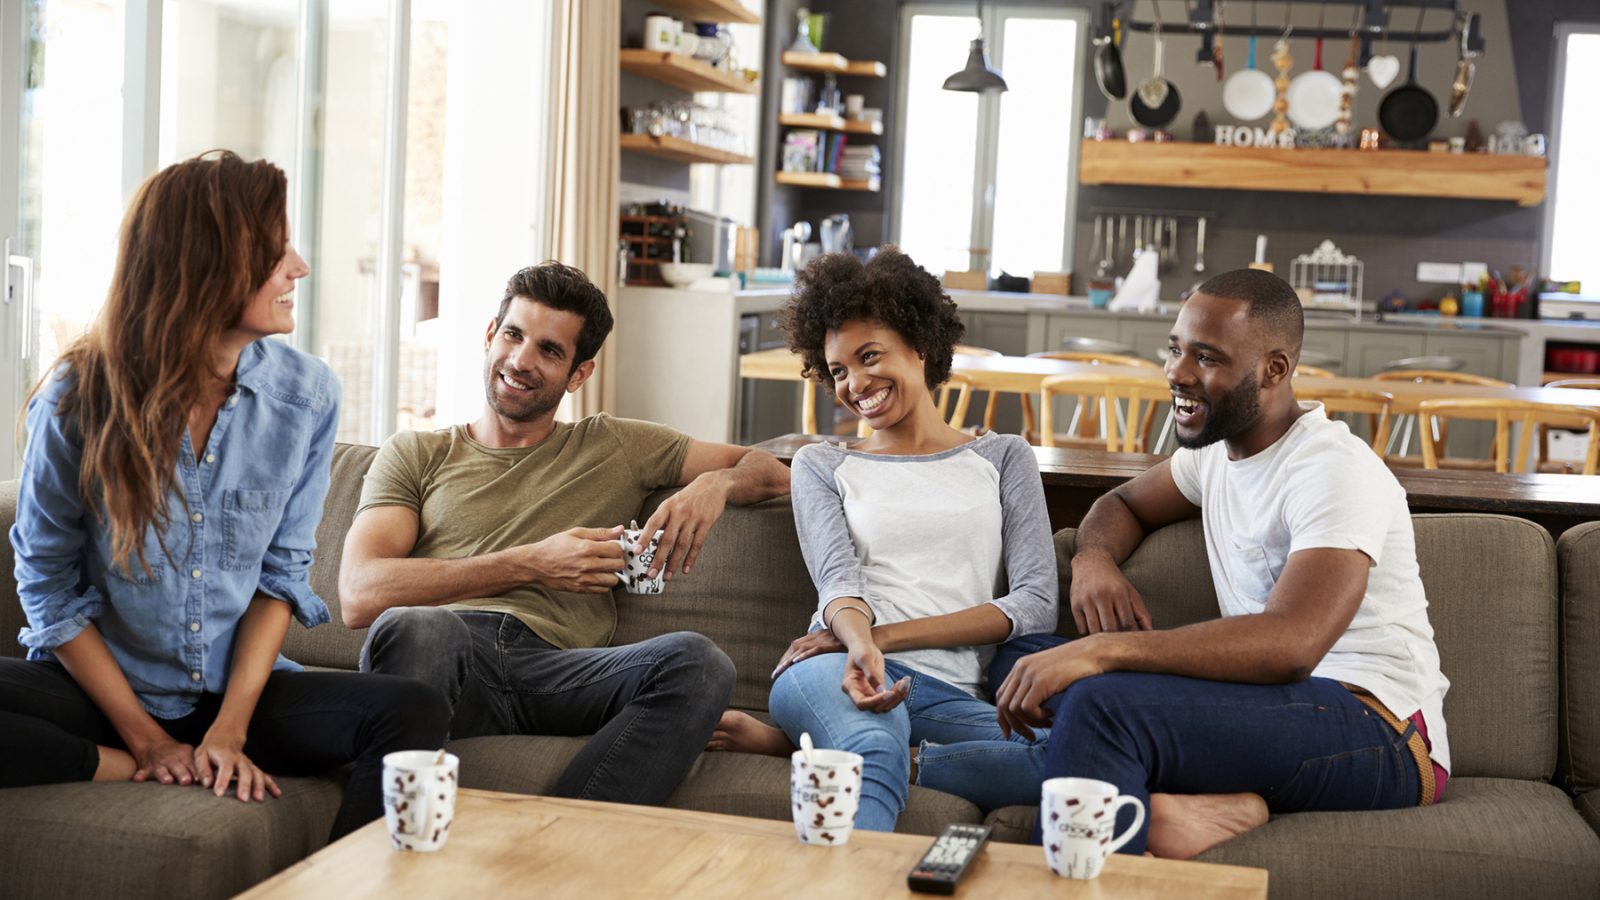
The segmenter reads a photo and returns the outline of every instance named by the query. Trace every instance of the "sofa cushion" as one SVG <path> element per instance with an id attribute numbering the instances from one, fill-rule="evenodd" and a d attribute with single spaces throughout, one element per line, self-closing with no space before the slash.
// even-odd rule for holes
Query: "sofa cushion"
<path id="1" fill-rule="evenodd" d="M 343 794 L 342 778 L 277 778 L 284 795 L 261 802 L 242 803 L 231 796 L 219 798 L 205 790 L 146 783 L 76 783 L 0 790 L 0 846 L 6 847 L 0 893 L 7 898 L 109 897 L 126 898 L 222 898 L 232 896 L 302 859 L 324 845 Z"/>
<path id="2" fill-rule="evenodd" d="M 1557 550 L 1563 614 L 1562 652 L 1562 686 L 1564 698 L 1561 735 L 1562 752 L 1561 781 L 1570 790 L 1581 795 L 1600 788 L 1600 522 L 1591 522 L 1570 529 L 1561 535 Z"/>
<path id="3" fill-rule="evenodd" d="M 791 641 L 803 635 L 818 599 L 799 547 L 790 501 L 786 496 L 749 507 L 729 507 L 713 529 L 690 575 L 676 575 L 661 595 L 636 595 L 617 591 L 618 626 L 612 644 L 625 644 L 684 629 L 702 632 L 727 652 L 736 666 L 737 678 L 731 706 L 748 711 L 766 711 L 772 670 Z M 650 496 L 641 515 L 649 515 L 673 491 L 662 491 Z"/>
<path id="4" fill-rule="evenodd" d="M 1444 801 L 1431 807 L 1371 812 L 1301 813 L 1275 817 L 1267 825 L 1218 846 L 1198 858 L 1206 862 L 1268 868 L 1270 897 L 1344 898 L 1399 897 L 1456 900 L 1463 898 L 1563 898 L 1600 896 L 1600 837 L 1584 823 L 1563 791 L 1549 785 L 1511 779 L 1452 777 Z M 1015 805 L 989 814 L 996 839 L 1025 841 L 1035 824 L 1037 809 Z"/>
<path id="5" fill-rule="evenodd" d="M 1527 520 L 1493 514 L 1413 515 L 1418 559 L 1444 673 L 1452 683 L 1444 704 L 1455 775 L 1549 780 L 1555 767 L 1557 704 L 1557 603 L 1553 544 L 1547 531 Z M 1218 615 L 1210 579 L 1185 574 L 1207 571 L 1203 532 L 1197 520 L 1166 527 L 1148 537 L 1123 567 L 1140 591 L 1157 628 L 1169 628 Z M 1064 601 L 1069 597 L 1074 533 L 1070 528 L 1056 535 Z M 1061 633 L 1074 634 L 1070 614 L 1063 612 Z"/>
<path id="6" fill-rule="evenodd" d="M 702 752 L 677 790 L 666 801 L 669 807 L 782 820 L 789 820 L 789 763 L 781 758 L 733 752 Z M 452 741 L 448 748 L 461 758 L 461 783 L 463 787 L 531 794 L 545 793 L 584 744 L 584 739 L 560 737 L 478 737 Z M 897 832 L 935 836 L 950 822 L 977 823 L 982 817 L 973 804 L 951 795 L 912 785 L 907 806 L 897 822 Z"/>

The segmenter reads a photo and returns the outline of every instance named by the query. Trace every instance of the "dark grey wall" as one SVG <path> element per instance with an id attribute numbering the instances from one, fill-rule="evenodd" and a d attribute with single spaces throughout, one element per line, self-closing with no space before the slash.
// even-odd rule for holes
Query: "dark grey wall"
<path id="1" fill-rule="evenodd" d="M 688 165 L 640 153 L 622 153 L 620 161 L 620 177 L 623 182 L 663 187 L 681 191 L 689 190 L 690 170 Z M 624 72 L 619 83 L 619 101 L 622 108 L 644 107 L 653 102 L 665 102 L 691 99 L 693 95 L 655 80 Z M 622 34 L 621 47 L 642 47 L 643 20 L 648 15 L 661 9 L 649 0 L 622 0 L 621 11 Z M 619 115 L 618 111 L 611 111 L 611 115 Z"/>
<path id="2" fill-rule="evenodd" d="M 1077 272 L 1093 269 L 1088 246 L 1095 207 L 1141 210 L 1198 209 L 1218 213 L 1208 236 L 1207 260 L 1210 273 L 1248 261 L 1258 232 L 1269 235 L 1269 257 L 1285 275 L 1292 258 L 1328 238 L 1366 262 L 1366 295 L 1373 299 L 1395 288 L 1412 297 L 1436 296 L 1443 288 L 1415 283 L 1415 262 L 1478 260 L 1502 270 L 1514 264 L 1531 265 L 1539 258 L 1543 207 L 1523 209 L 1504 202 L 1142 187 L 1086 186 L 1079 191 Z M 1478 61 L 1477 80 L 1462 119 L 1443 118 L 1434 136 L 1460 135 L 1474 117 L 1486 135 L 1502 120 L 1520 119 L 1534 132 L 1548 128 L 1554 26 L 1561 21 L 1600 21 L 1598 0 L 1461 0 L 1463 8 L 1483 14 L 1486 54 Z M 885 191 L 877 195 L 796 189 L 772 185 L 780 137 L 775 111 L 783 74 L 777 54 L 794 37 L 793 13 L 802 0 L 769 0 L 763 123 L 759 218 L 764 230 L 764 263 L 776 262 L 777 232 L 800 217 L 814 221 L 834 211 L 850 212 L 860 246 L 887 239 L 887 212 L 893 199 L 886 170 Z M 890 64 L 890 77 L 865 86 L 869 105 L 885 106 L 886 130 L 882 146 L 888 151 L 896 121 L 892 109 L 900 9 L 899 0 L 813 0 L 811 9 L 833 13 L 834 48 L 845 55 L 878 58 Z M 1173 132 L 1187 140 L 1194 112 L 1204 108 L 1214 123 L 1228 122 L 1213 76 L 1193 63 L 1200 38 L 1181 36 L 1169 38 L 1167 71 L 1187 101 Z M 1418 56 L 1423 85 L 1441 99 L 1447 95 L 1454 57 L 1452 48 L 1425 44 Z M 1110 104 L 1093 85 L 1092 54 L 1086 56 L 1080 82 L 1085 85 L 1084 116 L 1106 116 L 1119 131 L 1129 123 L 1125 103 Z M 1150 70 L 1150 35 L 1128 35 L 1123 46 L 1131 81 Z M 1372 125 L 1382 93 L 1364 79 L 1356 108 L 1357 125 Z M 1258 22 L 1282 22 L 1285 6 L 1280 3 L 1257 4 Z M 1312 41 L 1291 40 L 1297 72 L 1312 60 Z M 1192 271 L 1193 229 L 1186 230 L 1176 271 Z M 1302 26 L 1314 26 L 1318 4 L 1296 3 L 1292 13 Z M 1236 38 L 1227 44 L 1228 68 L 1243 66 L 1245 46 Z M 1100 8 L 1093 0 L 1041 0 L 1037 6 Z M 1324 67 L 1340 66 L 1346 48 L 1329 43 L 1324 50 Z M 1228 4 L 1232 22 L 1244 23 L 1250 5 L 1237 0 Z M 1136 0 L 1134 17 L 1147 22 L 1153 17 L 1151 0 Z M 1394 27 L 1410 29 L 1415 12 L 1396 10 Z M 1405 56 L 1405 46 L 1379 43 L 1374 52 Z M 1172 20 L 1180 12 L 1178 0 L 1164 0 L 1163 15 Z M 1443 28 L 1443 13 L 1434 12 L 1424 28 Z M 1257 48 L 1263 67 L 1269 45 Z M 1172 278 L 1177 290 L 1189 284 Z"/>

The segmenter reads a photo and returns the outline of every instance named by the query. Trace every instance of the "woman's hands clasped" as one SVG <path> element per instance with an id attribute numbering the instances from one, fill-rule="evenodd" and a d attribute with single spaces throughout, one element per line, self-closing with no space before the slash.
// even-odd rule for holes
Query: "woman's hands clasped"
<path id="1" fill-rule="evenodd" d="M 197 748 L 167 737 L 131 750 L 136 767 L 131 779 L 135 782 L 154 780 L 162 784 L 187 786 L 197 784 L 210 789 L 219 797 L 227 793 L 230 784 L 237 783 L 236 795 L 240 801 L 264 800 L 267 794 L 281 796 L 281 790 L 272 777 L 264 772 L 243 753 L 243 738 L 211 731 L 206 734 Z"/>

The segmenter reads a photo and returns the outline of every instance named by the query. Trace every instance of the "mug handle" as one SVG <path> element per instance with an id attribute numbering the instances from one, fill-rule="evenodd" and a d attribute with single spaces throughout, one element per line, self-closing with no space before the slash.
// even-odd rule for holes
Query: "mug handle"
<path id="1" fill-rule="evenodd" d="M 1123 806 L 1131 805 L 1135 807 L 1136 815 L 1132 825 L 1122 834 L 1114 838 L 1107 847 L 1106 852 L 1107 856 L 1116 852 L 1128 842 L 1142 827 L 1146 814 L 1144 805 L 1139 798 L 1129 795 L 1120 795 L 1113 807 L 1112 815 L 1114 819 Z"/>

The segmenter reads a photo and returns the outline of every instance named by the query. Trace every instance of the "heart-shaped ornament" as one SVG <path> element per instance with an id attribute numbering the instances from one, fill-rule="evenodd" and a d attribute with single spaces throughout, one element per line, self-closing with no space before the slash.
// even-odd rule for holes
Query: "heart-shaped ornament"
<path id="1" fill-rule="evenodd" d="M 1389 55 L 1374 56 L 1370 59 L 1366 69 L 1369 79 L 1380 89 L 1388 87 L 1399 74 L 1401 64 L 1398 57 Z"/>

